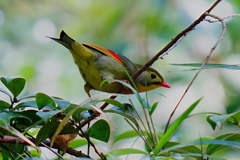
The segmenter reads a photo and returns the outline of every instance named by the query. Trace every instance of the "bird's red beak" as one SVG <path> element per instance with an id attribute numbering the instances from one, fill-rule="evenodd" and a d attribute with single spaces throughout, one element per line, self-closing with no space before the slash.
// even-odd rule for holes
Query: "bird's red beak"
<path id="1" fill-rule="evenodd" d="M 167 82 L 162 82 L 161 84 L 160 82 L 160 86 L 168 88 L 172 88 L 171 87 Z"/>

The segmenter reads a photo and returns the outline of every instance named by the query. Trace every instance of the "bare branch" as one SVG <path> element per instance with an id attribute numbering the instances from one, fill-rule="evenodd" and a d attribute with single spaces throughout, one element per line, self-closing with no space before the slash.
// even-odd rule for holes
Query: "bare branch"
<path id="1" fill-rule="evenodd" d="M 0 143 L 7 143 L 16 144 L 16 143 L 24 145 L 29 145 L 29 143 L 27 143 L 27 142 L 23 140 L 18 138 L 19 137 L 9 136 L 5 136 L 2 138 L 0 138 Z M 66 152 L 67 153 L 74 156 L 79 157 L 84 157 L 91 158 L 80 151 L 76 151 L 76 150 L 70 147 L 67 147 Z M 50 141 L 46 140 L 43 143 L 48 146 L 50 146 Z M 35 143 L 35 138 L 28 138 L 28 140 L 29 140 L 34 143 Z M 61 150 L 60 147 L 59 147 L 55 145 L 54 144 L 52 148 L 58 149 Z M 41 147 L 45 147 L 45 146 L 40 144 Z"/>
<path id="2" fill-rule="evenodd" d="M 221 18 L 223 20 L 231 18 L 236 16 L 240 16 L 240 14 L 231 14 L 233 15 L 229 15 L 225 17 Z M 214 21 L 207 19 L 203 20 L 206 21 L 210 23 L 215 23 L 220 21 L 218 20 Z"/>
<path id="3" fill-rule="evenodd" d="M 60 158 L 63 159 L 63 158 L 60 154 L 55 151 L 50 147 L 44 143 L 42 142 L 41 141 L 40 145 L 45 147 L 50 150 L 50 151 L 56 155 Z M 25 134 L 33 139 L 37 139 L 35 138 L 31 135 L 27 133 Z"/>
<path id="4" fill-rule="evenodd" d="M 140 74 L 150 66 L 158 59 L 161 57 L 162 57 L 167 54 L 170 50 L 171 49 L 179 43 L 190 31 L 194 30 L 196 26 L 204 20 L 207 15 L 204 13 L 210 13 L 215 6 L 216 8 L 217 4 L 222 0 L 216 0 L 213 5 L 208 9 L 196 20 L 189 26 L 181 32 L 175 37 L 161 50 L 150 60 L 144 65 L 133 75 L 133 79 L 140 75 Z"/>

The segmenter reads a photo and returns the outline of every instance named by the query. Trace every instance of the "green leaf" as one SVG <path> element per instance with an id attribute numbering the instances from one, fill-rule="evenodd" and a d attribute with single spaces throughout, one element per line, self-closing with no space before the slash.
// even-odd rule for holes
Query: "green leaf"
<path id="1" fill-rule="evenodd" d="M 2 110 L 10 108 L 11 105 L 8 103 L 2 100 L 0 100 L 0 110 Z"/>
<path id="2" fill-rule="evenodd" d="M 71 116 L 72 117 L 78 116 L 79 112 L 76 113 L 76 112 L 79 108 L 80 110 L 84 109 L 89 108 L 89 104 L 91 104 L 95 101 L 93 100 L 92 100 L 88 102 L 83 104 L 84 105 L 73 105 L 71 104 L 65 111 L 65 113 L 67 113 L 64 118 L 63 118 L 61 123 L 58 127 L 53 136 L 52 139 L 50 146 L 52 146 L 57 136 L 62 130 L 64 127 L 68 122 Z"/>
<path id="3" fill-rule="evenodd" d="M 19 100 L 21 100 L 31 98 L 35 98 L 35 94 L 27 94 L 29 95 L 25 95 L 19 98 Z"/>
<path id="4" fill-rule="evenodd" d="M 62 109 L 65 109 L 70 106 L 70 102 L 56 97 L 51 98 L 53 99 L 53 100 L 58 106 L 59 107 Z"/>
<path id="5" fill-rule="evenodd" d="M 20 113 L 23 118 L 25 118 L 29 119 L 32 123 L 36 123 L 37 122 L 40 120 L 40 117 L 36 115 L 38 114 L 35 114 L 38 112 L 35 110 L 25 110 L 21 112 L 18 113 Z M 20 116 L 21 115 L 16 115 L 16 116 Z M 18 112 L 14 112 L 12 113 L 16 113 Z"/>
<path id="6" fill-rule="evenodd" d="M 78 122 L 80 122 L 80 119 L 83 120 L 81 118 L 83 118 L 82 115 L 82 113 L 85 113 L 85 111 L 93 109 L 91 107 L 87 106 L 86 108 L 84 107 L 77 106 L 79 107 L 73 112 L 72 117 L 75 117 L 80 115 L 81 117 L 80 118 Z M 79 118 L 79 117 L 78 116 L 78 118 Z"/>
<path id="7" fill-rule="evenodd" d="M 219 68 L 233 70 L 240 70 L 240 65 L 236 65 L 220 64 L 206 64 L 203 69 Z M 185 64 L 169 64 L 172 65 L 177 66 L 192 67 L 197 67 L 190 70 L 198 70 L 202 65 L 202 63 L 189 63 Z"/>
<path id="8" fill-rule="evenodd" d="M 12 153 L 14 152 L 20 154 L 18 155 L 24 154 L 24 150 L 25 146 L 24 145 L 16 144 L 11 144 L 5 143 L 4 146 L 6 146 L 6 147 L 11 149 L 11 152 L 4 150 L 6 149 L 1 147 L 2 156 L 1 158 L 5 160 L 11 160 L 8 158 L 12 156 L 14 160 L 15 159 L 18 160 L 19 158 L 20 157 L 16 154 L 10 154 L 12 151 Z"/>
<path id="9" fill-rule="evenodd" d="M 103 119 L 99 120 L 96 122 L 88 129 L 87 134 L 91 137 L 102 141 L 107 143 L 110 137 L 110 128 L 109 124 L 104 120 Z"/>
<path id="10" fill-rule="evenodd" d="M 165 144 L 167 143 L 176 131 L 180 125 L 183 121 L 184 120 L 185 120 L 192 111 L 198 104 L 201 100 L 203 98 L 201 98 L 199 99 L 190 106 L 181 116 L 176 119 L 168 129 L 167 131 L 162 137 L 160 141 L 157 145 L 154 150 L 154 155 L 157 155 Z"/>
<path id="11" fill-rule="evenodd" d="M 240 112 L 235 112 L 234 114 L 230 116 L 227 120 L 231 122 L 231 123 L 235 125 L 240 126 Z"/>
<path id="12" fill-rule="evenodd" d="M 158 102 L 155 102 L 151 108 L 149 112 L 150 117 L 151 116 L 157 107 L 158 106 Z"/>
<path id="13" fill-rule="evenodd" d="M 76 110 L 72 115 L 73 118 L 76 123 L 78 123 L 82 121 L 82 120 L 87 118 L 91 116 L 91 114 L 92 113 L 88 112 L 91 108 L 84 108 L 80 107 L 77 109 Z"/>
<path id="14" fill-rule="evenodd" d="M 226 145 L 224 146 L 234 147 L 238 147 L 238 148 L 240 147 L 240 143 L 238 142 L 230 141 L 222 140 L 218 140 L 214 139 L 216 140 L 203 140 L 195 141 L 187 143 L 180 144 L 167 148 L 166 148 L 160 152 L 158 153 L 160 154 L 167 153 L 171 151 L 172 150 L 173 150 L 184 147 L 195 145 L 211 144 Z"/>
<path id="15" fill-rule="evenodd" d="M 138 119 L 136 110 L 135 109 L 131 104 L 127 103 L 124 103 L 120 106 L 122 107 L 115 106 L 111 108 L 110 109 L 110 110 L 115 111 L 119 113 L 123 113 L 132 117 L 136 119 Z"/>
<path id="16" fill-rule="evenodd" d="M 45 123 L 47 123 L 50 119 L 51 117 L 63 111 L 60 110 L 55 110 L 57 111 L 39 111 L 35 114 L 42 118 Z"/>
<path id="17" fill-rule="evenodd" d="M 76 122 L 80 122 L 83 118 L 84 120 L 83 114 L 88 110 L 92 110 L 93 108 L 89 106 L 97 104 L 97 103 L 102 101 L 98 100 L 91 100 L 93 101 L 89 101 L 83 104 L 79 105 L 73 104 L 69 104 L 71 105 L 67 108 L 66 109 L 64 112 L 68 114 L 72 114 L 71 115 L 74 119 Z"/>
<path id="18" fill-rule="evenodd" d="M 206 69 L 213 68 L 220 68 L 234 70 L 240 70 L 240 66 L 239 65 L 235 65 L 221 64 L 207 64 L 203 67 Z M 198 67 L 199 69 L 202 65 L 202 63 L 187 63 L 185 64 L 171 64 L 169 65 L 181 66 L 194 67 Z"/>
<path id="19" fill-rule="evenodd" d="M 25 115 L 21 112 L 8 112 L 8 113 L 10 117 L 11 123 L 19 129 L 23 129 L 30 126 L 32 123 L 31 119 L 28 117 L 30 115 Z M 35 116 L 36 118 L 36 115 Z"/>
<path id="20" fill-rule="evenodd" d="M 67 114 L 73 111 L 73 110 L 76 111 L 78 109 L 81 108 L 81 107 L 78 105 L 77 104 L 70 104 L 70 106 L 63 111 Z M 84 110 L 89 110 L 90 108 L 89 106 L 87 109 Z M 78 114 L 79 112 L 75 113 Z M 80 112 L 82 112 L 80 111 Z"/>
<path id="21" fill-rule="evenodd" d="M 219 157 L 215 156 L 208 155 L 203 153 L 184 153 L 180 154 L 176 153 L 171 156 L 167 155 L 169 154 L 164 154 L 167 156 L 156 156 L 155 159 L 159 160 L 163 160 L 167 159 L 166 160 L 170 159 L 172 160 L 172 159 L 176 160 L 180 159 L 181 160 L 186 160 L 184 159 L 188 160 L 187 159 L 186 155 L 187 156 L 195 157 L 196 160 L 206 160 L 204 159 L 208 160 L 205 158 L 210 158 L 212 160 L 212 159 L 215 160 L 213 159 L 220 160 L 226 160 L 226 158 Z M 205 159 L 202 158 L 204 157 Z"/>
<path id="22" fill-rule="evenodd" d="M 38 145 L 43 141 L 48 138 L 52 135 L 53 135 L 53 134 L 57 128 L 59 124 L 59 123 L 53 120 L 49 122 L 44 125 L 39 131 L 37 135 L 35 143 L 37 144 L 35 145 Z"/>
<path id="23" fill-rule="evenodd" d="M 36 150 L 29 150 L 30 154 L 34 157 L 31 158 L 35 157 L 33 158 L 41 157 L 41 152 L 39 152 Z M 30 160 L 34 160 L 34 159 L 28 159 Z M 22 159 L 25 160 L 25 159 L 26 158 Z M 35 160 L 38 160 L 36 158 Z M 30 158 L 29 156 L 28 158 Z M 42 160 L 42 159 L 41 158 L 41 160 Z"/>
<path id="24" fill-rule="evenodd" d="M 67 134 L 71 134 L 78 133 L 78 130 L 71 125 L 70 124 L 66 124 L 63 129 L 59 134 L 60 135 Z M 60 122 L 59 124 L 61 124 Z"/>
<path id="25" fill-rule="evenodd" d="M 136 114 L 136 110 L 135 109 L 131 104 L 127 103 L 124 103 L 122 104 L 124 113 L 131 115 L 134 115 L 132 116 L 135 117 L 137 116 L 134 116 Z"/>
<path id="26" fill-rule="evenodd" d="M 6 113 L 4 112 L 0 112 L 0 125 L 6 125 L 10 123 L 10 116 Z"/>
<path id="27" fill-rule="evenodd" d="M 209 117 L 208 115 L 206 119 L 207 121 L 211 126 L 214 131 L 215 129 L 217 124 L 212 120 L 210 118 L 211 114 Z"/>
<path id="28" fill-rule="evenodd" d="M 202 151 L 197 147 L 193 145 L 189 145 L 189 146 L 180 147 L 172 150 L 169 152 L 173 152 L 181 154 L 181 155 L 185 153 L 202 153 Z M 168 142 L 167 144 L 166 142 L 165 148 L 167 148 L 175 146 L 180 144 L 181 143 L 173 142 Z"/>
<path id="29" fill-rule="evenodd" d="M 231 141 L 240 142 L 240 134 L 228 133 L 230 134 L 226 134 L 216 137 L 215 140 L 222 140 Z M 220 150 L 223 149 L 227 148 L 228 146 L 221 145 L 217 144 L 209 144 L 207 148 L 206 153 L 207 154 L 211 155 Z"/>
<path id="30" fill-rule="evenodd" d="M 68 147 L 75 148 L 81 147 L 87 145 L 88 143 L 86 139 L 76 139 L 70 142 Z"/>
<path id="31" fill-rule="evenodd" d="M 12 94 L 15 98 L 16 97 L 21 93 L 24 88 L 26 81 L 25 79 L 21 78 L 7 78 L 1 77 L 0 79 L 2 82 L 8 89 Z"/>
<path id="32" fill-rule="evenodd" d="M 115 137 L 113 144 L 114 143 L 115 143 L 120 140 L 134 137 L 139 136 L 139 135 L 136 131 L 132 130 L 133 131 L 127 131 Z"/>
<path id="33" fill-rule="evenodd" d="M 122 109 L 118 107 L 114 107 L 108 110 L 104 110 L 104 113 L 115 113 L 124 117 L 128 119 L 132 122 L 138 127 L 138 126 L 135 116 L 134 118 L 135 113 L 131 111 L 127 110 L 129 111 L 123 110 Z"/>
<path id="34" fill-rule="evenodd" d="M 105 99 L 100 101 L 106 102 L 113 105 L 114 106 L 116 106 L 122 108 L 123 106 L 123 104 L 116 100 L 112 99 Z"/>
<path id="35" fill-rule="evenodd" d="M 132 90 L 132 91 L 135 95 L 142 106 L 143 107 L 147 109 L 150 109 L 150 106 L 144 98 L 140 96 L 140 94 L 136 91 L 138 90 L 136 90 L 129 84 L 120 80 L 115 79 L 113 80 L 120 83 L 124 86 L 127 87 Z M 111 79 L 107 79 L 109 80 L 104 80 L 101 84 L 101 85 L 106 82 L 109 81 L 111 81 Z"/>
<path id="36" fill-rule="evenodd" d="M 25 109 L 27 107 L 39 108 L 38 107 L 36 103 L 36 101 L 26 101 L 28 102 L 24 102 L 20 103 L 13 108 L 12 110 L 21 109 Z"/>
<path id="37" fill-rule="evenodd" d="M 51 106 L 55 107 L 55 103 L 53 99 L 49 96 L 45 94 L 41 93 L 37 93 L 36 96 L 36 102 L 39 110 L 47 106 Z"/>
<path id="38" fill-rule="evenodd" d="M 228 119 L 232 120 L 236 120 L 239 119 L 240 118 L 235 119 L 234 117 L 239 116 L 239 112 L 237 112 L 233 113 L 224 115 L 211 115 L 207 117 L 207 121 L 212 127 L 214 131 L 215 129 L 215 127 L 218 126 L 220 128 L 222 128 L 223 123 Z M 236 122 L 238 125 L 239 121 L 237 122 L 237 120 Z M 237 116 L 234 116 L 235 115 Z"/>
<path id="39" fill-rule="evenodd" d="M 111 156 L 109 155 L 118 156 L 124 155 L 135 154 L 141 154 L 148 155 L 148 153 L 144 151 L 138 149 L 130 148 L 122 148 L 124 149 L 119 149 L 111 151 L 106 154 L 106 156 Z"/>
<path id="40" fill-rule="evenodd" d="M 83 111 L 89 110 L 93 109 L 89 106 L 94 105 L 95 105 L 99 102 L 102 102 L 99 100 L 92 100 L 90 101 L 89 101 L 85 103 L 80 105 L 74 104 L 70 104 L 70 105 L 69 107 L 65 109 L 65 113 L 67 113 L 67 114 L 71 112 L 73 112 L 72 115 L 73 116 L 77 115 L 78 114 Z"/>

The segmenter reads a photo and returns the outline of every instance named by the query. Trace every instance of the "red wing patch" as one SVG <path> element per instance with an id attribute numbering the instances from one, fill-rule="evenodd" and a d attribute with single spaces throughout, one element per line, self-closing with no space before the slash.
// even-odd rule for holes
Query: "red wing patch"
<path id="1" fill-rule="evenodd" d="M 113 58 L 121 64 L 122 64 L 122 61 L 118 54 L 108 49 L 101 46 L 96 45 L 87 43 L 81 43 L 84 45 L 91 48 L 96 50 L 104 54 Z"/>

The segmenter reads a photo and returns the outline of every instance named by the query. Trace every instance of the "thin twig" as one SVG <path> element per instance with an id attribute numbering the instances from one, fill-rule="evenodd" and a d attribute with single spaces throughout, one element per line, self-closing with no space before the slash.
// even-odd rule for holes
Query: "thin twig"
<path id="1" fill-rule="evenodd" d="M 222 24 L 223 29 L 217 41 L 213 47 L 211 49 L 209 53 L 205 59 L 202 65 L 199 69 L 198 71 L 193 78 L 187 87 L 180 99 L 172 112 L 173 113 L 171 113 L 166 126 L 165 129 L 164 133 L 166 133 L 167 130 L 170 123 L 171 119 L 173 116 L 176 110 L 184 97 L 195 80 L 199 74 L 202 70 L 209 60 L 213 52 L 216 48 L 223 38 L 225 34 L 226 30 L 226 25 L 224 21 L 224 19 L 222 19 L 214 15 L 210 14 L 207 12 L 205 12 L 206 17 L 207 16 L 210 16 L 214 18 L 219 20 Z"/>
<path id="2" fill-rule="evenodd" d="M 19 143 L 17 144 L 27 145 L 31 145 L 25 141 L 21 139 L 19 141 L 19 137 L 11 136 L 5 136 L 2 138 L 0 138 L 0 144 L 5 143 L 16 144 L 17 141 Z M 83 157 L 92 158 L 88 156 L 80 151 L 76 151 L 76 150 L 70 147 L 67 147 L 66 152 L 67 153 L 73 156 L 78 157 Z M 48 146 L 50 146 L 50 141 L 46 140 L 42 142 L 44 143 L 44 144 Z M 34 139 L 32 138 L 28 138 L 28 140 L 29 140 L 34 143 L 35 143 L 35 137 Z M 53 146 L 52 148 L 55 148 L 61 150 L 58 146 L 54 145 Z M 44 147 L 41 143 L 40 146 L 43 146 Z"/>
<path id="3" fill-rule="evenodd" d="M 135 107 L 134 106 L 132 101 L 130 100 L 132 99 L 128 99 L 132 106 L 136 112 L 135 111 L 136 115 L 133 114 L 133 111 L 132 113 L 130 108 L 127 109 L 129 110 L 132 117 L 136 117 L 137 116 L 136 120 L 137 119 L 139 119 L 144 129 L 146 130 L 146 128 L 145 124 L 144 124 L 142 119 L 141 118 L 141 117 L 138 112 L 137 112 Z M 140 124 L 136 121 L 138 129 L 136 132 L 140 135 L 143 140 L 143 141 L 147 141 L 147 138 L 145 134 L 144 133 L 143 129 L 142 129 Z M 135 131 L 136 128 L 130 124 L 130 127 L 131 125 L 134 129 Z M 124 119 L 129 123 L 126 119 L 125 117 Z"/>
<path id="4" fill-rule="evenodd" d="M 154 141 L 157 142 L 153 145 L 156 145 L 159 141 L 158 136 L 156 130 L 154 126 L 153 120 L 151 115 L 149 113 L 150 121 L 152 126 L 155 139 Z"/>
<path id="5" fill-rule="evenodd" d="M 79 128 L 81 133 L 86 139 L 88 141 L 88 145 L 89 143 L 93 148 L 94 150 L 102 160 L 106 160 L 106 158 L 100 153 L 99 152 L 96 147 L 91 141 L 87 133 L 86 135 L 83 130 L 81 129 L 83 128 Z"/>
<path id="6" fill-rule="evenodd" d="M 152 124 L 149 124 L 149 128 L 152 140 L 152 141 L 155 148 L 155 145 L 159 142 L 157 136 L 156 132 L 152 118 L 152 117 L 149 113 L 150 112 L 148 109 L 148 115 L 148 119 L 150 119 L 150 123 Z M 148 104 L 149 104 L 149 100 L 148 102 L 149 99 L 148 96 L 149 98 L 148 93 L 147 91 L 146 94 L 146 99 Z M 151 127 L 152 125 L 152 129 Z"/>
<path id="7" fill-rule="evenodd" d="M 150 133 L 152 132 L 148 132 L 147 128 L 141 117 L 138 113 L 137 111 L 136 114 L 137 114 L 140 121 L 144 129 L 145 130 L 148 137 L 151 138 L 151 137 Z M 138 126 L 142 133 L 143 133 L 143 130 L 139 124 L 138 125 L 140 126 Z M 146 114 L 144 109 L 142 106 L 144 114 L 145 115 Z M 144 133 L 143 135 L 145 136 Z M 145 138 L 147 139 L 146 136 Z M 136 112 L 136 109 L 135 110 Z M 131 113 L 131 112 L 130 111 L 130 113 Z M 146 119 L 146 116 L 145 117 Z"/>
<path id="8" fill-rule="evenodd" d="M 57 156 L 62 159 L 64 158 L 60 155 L 60 154 L 55 151 L 50 147 L 44 143 L 42 142 L 39 144 L 45 147 L 52 152 Z M 29 134 L 27 133 L 25 133 L 25 134 L 33 139 L 37 139 L 35 138 Z"/>
<path id="9" fill-rule="evenodd" d="M 33 154 L 32 156 L 27 147 L 24 148 L 24 149 L 24 153 L 29 157 L 33 157 Z"/>
<path id="10" fill-rule="evenodd" d="M 240 16 L 240 14 L 231 14 L 233 15 L 229 15 L 225 17 L 221 18 L 223 20 L 231 18 L 236 16 Z M 207 19 L 203 20 L 206 21 L 210 23 L 215 23 L 220 21 L 218 20 L 214 21 Z"/>
<path id="11" fill-rule="evenodd" d="M 134 129 L 143 140 L 149 147 L 153 152 L 153 148 L 152 147 L 147 140 L 143 137 L 144 133 L 142 134 L 135 128 L 127 118 L 124 118 L 129 125 Z"/>
<path id="12" fill-rule="evenodd" d="M 148 133 L 149 140 L 151 140 L 153 145 L 155 145 L 155 143 L 152 131 L 151 126 L 149 122 L 149 117 L 145 108 L 142 106 L 143 111 L 145 119 L 145 121 L 147 124 L 148 129 L 149 131 L 149 135 Z M 146 92 L 146 95 L 147 99 L 146 97 L 147 104 L 149 104 L 148 99 L 148 92 Z M 149 114 L 149 109 L 148 112 Z M 147 131 L 146 128 L 145 130 Z"/>
<path id="13" fill-rule="evenodd" d="M 0 146 L 6 150 L 13 159 L 15 159 L 13 155 L 11 154 L 13 153 L 23 159 L 25 158 L 20 154 L 8 147 L 1 143 L 0 142 Z"/>
<path id="14" fill-rule="evenodd" d="M 149 132 L 148 136 L 149 134 L 149 139 L 151 139 L 153 144 L 155 145 L 154 139 L 151 128 L 148 117 L 146 111 L 144 107 L 142 107 L 144 114 L 145 120 L 147 124 Z M 147 130 L 146 129 L 146 131 L 147 131 Z"/>
<path id="15" fill-rule="evenodd" d="M 146 127 L 141 117 L 136 110 L 136 109 L 133 104 L 130 98 L 129 100 L 130 102 L 134 108 L 134 109 L 136 112 L 136 114 L 142 125 L 145 131 L 147 131 L 147 128 Z M 145 135 L 143 130 L 139 124 L 138 125 L 139 129 L 142 133 L 142 135 L 147 141 L 147 137 Z M 146 133 L 149 138 L 151 138 L 151 135 L 147 132 Z M 131 113 L 133 112 L 130 112 L 133 117 L 135 116 Z M 143 107 L 142 106 L 143 109 L 143 113 L 145 111 Z"/>
<path id="16" fill-rule="evenodd" d="M 90 153 L 90 143 L 88 141 L 87 148 L 87 154 L 89 157 Z M 87 128 L 88 129 L 89 129 L 91 121 L 90 123 L 89 121 Z M 81 130 L 82 130 L 82 129 L 81 128 Z M 84 132 L 83 131 L 83 133 L 84 133 Z M 83 136 L 84 136 L 84 135 L 83 134 Z"/>

